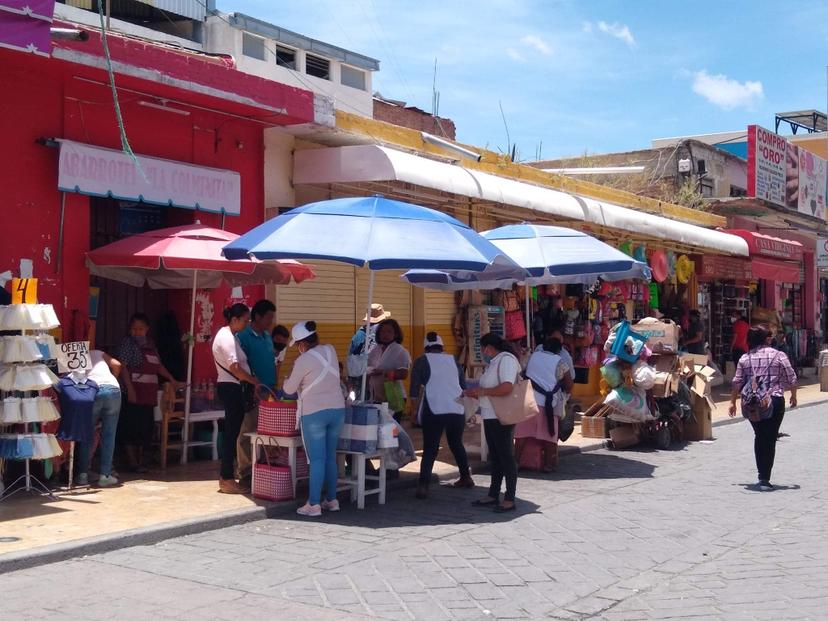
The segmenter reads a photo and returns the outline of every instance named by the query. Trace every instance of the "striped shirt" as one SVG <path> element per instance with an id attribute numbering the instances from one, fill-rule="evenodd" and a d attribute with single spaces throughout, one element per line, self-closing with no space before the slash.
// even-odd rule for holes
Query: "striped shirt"
<path id="1" fill-rule="evenodd" d="M 750 382 L 754 374 L 759 382 L 769 387 L 771 396 L 784 396 L 784 390 L 797 384 L 796 374 L 786 354 L 770 347 L 764 346 L 750 351 L 739 360 L 732 383 L 734 387 L 740 390 L 746 383 Z"/>

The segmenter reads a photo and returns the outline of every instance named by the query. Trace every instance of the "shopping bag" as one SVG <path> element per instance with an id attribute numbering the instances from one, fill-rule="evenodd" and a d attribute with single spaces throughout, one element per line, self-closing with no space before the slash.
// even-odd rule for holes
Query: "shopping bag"
<path id="1" fill-rule="evenodd" d="M 255 462 L 253 466 L 255 473 L 253 480 L 252 495 L 257 498 L 273 501 L 290 500 L 294 498 L 294 492 L 291 472 L 289 466 L 279 466 L 271 463 L 267 451 L 263 449 L 265 463 Z M 255 444 L 264 446 L 264 442 L 258 437 Z"/>
<path id="2" fill-rule="evenodd" d="M 513 385 L 512 391 L 508 395 L 500 397 L 488 396 L 498 420 L 503 425 L 515 425 L 537 414 L 538 410 L 531 382 L 520 377 Z"/>
<path id="3" fill-rule="evenodd" d="M 260 400 L 258 406 L 258 417 L 257 434 L 262 435 L 287 437 L 300 435 L 297 420 L 297 401 L 275 400 L 275 395 L 271 392 L 267 399 Z"/>
<path id="4" fill-rule="evenodd" d="M 298 447 L 296 457 L 296 470 L 295 474 L 296 478 L 309 478 L 309 464 L 307 456 L 304 449 Z M 285 466 L 289 467 L 289 453 L 281 448 L 277 453 L 273 463 L 277 466 Z"/>
<path id="5" fill-rule="evenodd" d="M 384 381 L 384 389 L 385 397 L 389 407 L 390 411 L 395 413 L 402 412 L 405 408 L 405 398 L 400 385 L 398 381 Z"/>
<path id="6" fill-rule="evenodd" d="M 344 423 L 338 442 L 338 450 L 363 453 L 373 453 L 377 451 L 380 419 L 380 406 L 369 404 L 346 406 Z"/>

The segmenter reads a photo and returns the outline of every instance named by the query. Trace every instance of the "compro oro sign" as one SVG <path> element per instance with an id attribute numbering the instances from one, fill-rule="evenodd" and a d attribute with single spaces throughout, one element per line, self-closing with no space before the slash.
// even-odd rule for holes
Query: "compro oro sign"
<path id="1" fill-rule="evenodd" d="M 240 175 L 233 171 L 199 166 L 147 156 L 132 157 L 121 151 L 88 145 L 60 139 L 59 175 L 58 184 L 60 191 L 115 198 L 120 200 L 141 201 L 152 204 L 234 215 L 240 215 Z"/>
<path id="2" fill-rule="evenodd" d="M 749 125 L 748 130 L 748 195 L 752 196 L 821 220 L 826 220 L 826 193 L 828 182 L 828 162 L 806 150 L 789 142 L 785 138 L 757 125 Z"/>
<path id="3" fill-rule="evenodd" d="M 819 237 L 816 244 L 817 256 L 817 269 L 828 269 L 828 237 Z"/>

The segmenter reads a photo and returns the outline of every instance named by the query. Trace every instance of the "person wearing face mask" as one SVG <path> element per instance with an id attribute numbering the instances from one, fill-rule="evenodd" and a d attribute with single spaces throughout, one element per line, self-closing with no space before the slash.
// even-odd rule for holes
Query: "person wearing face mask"
<path id="1" fill-rule="evenodd" d="M 161 362 L 158 352 L 152 340 L 148 335 L 150 327 L 149 318 L 143 313 L 135 313 L 130 319 L 128 336 L 123 339 L 117 357 L 122 363 L 120 376 L 126 391 L 126 402 L 118 421 L 117 442 L 125 448 L 128 470 L 138 473 L 146 473 L 145 454 L 149 449 L 152 440 L 154 425 L 154 409 L 158 402 L 158 375 L 162 376 L 178 388 L 183 388 L 185 383 L 177 381 Z"/>
<path id="2" fill-rule="evenodd" d="M 283 391 L 298 394 L 298 407 L 297 414 L 310 469 L 308 502 L 297 510 L 297 514 L 308 517 L 319 517 L 323 510 L 335 512 L 340 509 L 336 494 L 338 471 L 336 456 L 337 442 L 344 422 L 345 412 L 345 399 L 341 389 L 340 374 L 336 352 L 333 346 L 320 343 L 316 323 L 312 321 L 302 321 L 292 327 L 290 345 L 296 345 L 300 353 L 289 377 L 284 381 Z M 323 486 L 326 494 L 325 500 L 321 502 Z"/>
<path id="3" fill-rule="evenodd" d="M 508 341 L 495 333 L 488 333 L 479 340 L 486 366 L 478 387 L 467 389 L 464 393 L 467 397 L 478 398 L 488 447 L 491 472 L 491 481 L 488 495 L 473 502 L 475 506 L 493 507 L 495 512 L 505 512 L 514 510 L 517 479 L 517 464 L 514 452 L 514 435 L 515 425 L 502 425 L 498 419 L 493 406 L 488 397 L 502 397 L 510 394 L 521 373 L 520 363 L 514 354 Z M 500 489 L 505 478 L 506 488 L 502 503 L 500 499 Z"/>
<path id="4" fill-rule="evenodd" d="M 212 352 L 217 374 L 217 392 L 225 412 L 221 463 L 220 468 L 219 493 L 237 494 L 248 491 L 234 479 L 234 467 L 238 438 L 246 412 L 253 409 L 255 401 L 255 391 L 261 383 L 251 372 L 247 356 L 237 337 L 247 326 L 250 320 L 250 312 L 246 305 L 239 302 L 223 310 L 226 325 L 217 332 L 212 344 Z"/>
<path id="5" fill-rule="evenodd" d="M 283 325 L 279 324 L 273 328 L 271 335 L 275 357 L 276 373 L 276 384 L 279 385 L 279 378 L 282 364 L 284 363 L 290 338 L 290 331 Z"/>
<path id="6" fill-rule="evenodd" d="M 383 402 L 387 400 L 385 389 L 385 382 L 395 382 L 401 394 L 405 396 L 403 380 L 407 379 L 411 362 L 411 357 L 408 351 L 402 346 L 403 338 L 403 333 L 397 321 L 389 318 L 378 323 L 376 334 L 376 343 L 369 352 L 367 365 L 369 370 L 370 393 L 374 402 Z M 403 414 L 403 410 L 394 411 L 394 417 L 399 423 Z"/>
<path id="7" fill-rule="evenodd" d="M 750 328 L 750 324 L 746 320 L 743 314 L 739 311 L 735 311 L 731 317 L 733 336 L 731 343 L 732 362 L 737 365 L 742 356 L 748 352 L 748 343 L 747 339 Z"/>
<path id="8" fill-rule="evenodd" d="M 275 392 L 277 376 L 273 342 L 270 331 L 276 312 L 276 306 L 268 300 L 263 299 L 256 302 L 250 312 L 251 322 L 235 336 L 246 356 L 253 376 L 264 386 Z M 249 491 L 252 481 L 252 453 L 250 441 L 245 434 L 256 431 L 258 424 L 258 404 L 246 411 L 238 437 L 236 451 L 238 463 L 238 475 L 240 485 Z"/>

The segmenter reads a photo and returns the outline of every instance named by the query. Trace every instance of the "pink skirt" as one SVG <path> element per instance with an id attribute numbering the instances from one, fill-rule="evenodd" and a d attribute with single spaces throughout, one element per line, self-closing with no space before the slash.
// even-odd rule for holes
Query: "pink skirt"
<path id="1" fill-rule="evenodd" d="M 516 425 L 514 436 L 516 439 L 529 438 L 537 439 L 544 442 L 557 443 L 558 437 L 558 416 L 554 417 L 554 421 L 555 431 L 554 435 L 550 435 L 544 407 L 538 407 L 538 415 L 532 417 Z"/>

